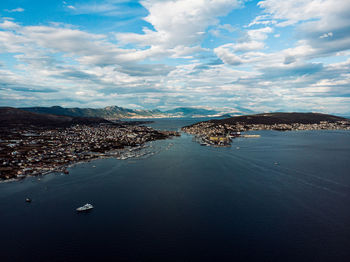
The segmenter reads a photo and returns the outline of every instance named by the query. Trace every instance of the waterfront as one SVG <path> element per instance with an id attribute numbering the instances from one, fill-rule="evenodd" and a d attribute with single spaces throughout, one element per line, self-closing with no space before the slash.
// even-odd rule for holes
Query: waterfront
<path id="1" fill-rule="evenodd" d="M 188 126 L 182 128 L 183 131 L 196 136 L 199 142 L 206 145 L 227 146 L 233 141 L 230 139 L 241 136 L 241 132 L 264 130 L 290 131 L 313 130 L 350 130 L 350 119 L 330 115 L 315 113 L 276 113 L 267 113 L 244 116 L 239 116 L 218 120 L 213 120 L 201 122 Z M 257 137 L 260 135 L 242 135 L 248 138 Z"/>
<path id="2" fill-rule="evenodd" d="M 105 260 L 109 258 L 120 261 L 232 261 L 236 259 L 262 261 L 347 261 L 350 255 L 348 248 L 350 244 L 350 175 L 350 137 L 348 131 L 321 131 L 278 132 L 274 131 L 256 131 L 262 138 L 254 139 L 235 139 L 230 148 L 202 147 L 193 141 L 191 136 L 184 134 L 173 139 L 151 142 L 155 154 L 148 158 L 123 160 L 103 159 L 81 164 L 69 169 L 71 175 L 52 174 L 39 178 L 30 178 L 17 182 L 0 184 L 1 261 L 74 261 Z M 152 126 L 156 128 L 174 130 L 197 121 L 179 119 L 167 120 L 157 120 Z M 96 207 L 90 214 L 76 214 L 73 210 L 88 202 Z M 24 201 L 28 195 L 34 200 L 29 204 Z"/>
<path id="3" fill-rule="evenodd" d="M 0 129 L 0 180 L 19 179 L 33 175 L 41 175 L 55 171 L 67 173 L 66 167 L 74 163 L 112 156 L 125 159 L 127 156 L 124 151 L 125 147 L 134 147 L 134 149 L 142 147 L 145 142 L 160 139 L 165 139 L 179 134 L 176 132 L 160 131 L 144 126 L 122 124 L 114 125 L 111 123 L 107 125 L 105 123 L 98 125 L 76 125 L 64 128 L 32 128 L 28 129 L 23 127 L 10 129 L 6 128 Z"/>

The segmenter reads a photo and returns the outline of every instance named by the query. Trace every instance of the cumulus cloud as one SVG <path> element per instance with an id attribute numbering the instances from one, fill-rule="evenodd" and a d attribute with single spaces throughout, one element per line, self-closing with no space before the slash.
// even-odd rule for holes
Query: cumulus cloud
<path id="1" fill-rule="evenodd" d="M 254 40 L 258 41 L 262 41 L 266 39 L 268 34 L 273 32 L 273 29 L 270 27 L 265 27 L 263 28 L 251 30 L 247 30 L 248 41 L 249 40 L 254 41 Z"/>
<path id="2" fill-rule="evenodd" d="M 0 29 L 10 30 L 19 28 L 19 26 L 15 23 L 11 21 L 7 20 L 6 20 L 1 23 L 0 24 Z"/>
<path id="3" fill-rule="evenodd" d="M 264 8 L 264 11 L 278 21 L 277 26 L 284 26 L 297 24 L 296 27 L 298 37 L 313 49 L 314 54 L 320 56 L 326 56 L 331 55 L 337 52 L 349 49 L 350 43 L 350 16 L 348 15 L 350 12 L 350 2 L 341 0 L 303 1 L 288 0 L 284 1 L 272 0 L 265 0 L 258 3 L 259 7 Z"/>
<path id="4" fill-rule="evenodd" d="M 166 109 L 179 106 L 239 107 L 237 105 L 256 111 L 297 110 L 350 113 L 350 62 L 349 58 L 350 36 L 349 5 L 347 1 L 331 0 L 314 1 L 266 0 L 259 3 L 261 11 L 248 25 L 228 24 L 229 18 L 222 19 L 232 10 L 241 6 L 241 1 L 223 0 L 212 1 L 208 0 L 187 1 L 183 0 L 144 0 L 137 8 L 136 15 L 144 17 L 142 33 L 113 32 L 100 34 L 62 23 L 53 23 L 34 25 L 24 25 L 12 19 L 0 19 L 0 52 L 10 58 L 0 62 L 0 104 L 17 106 L 50 105 L 99 107 L 108 105 L 131 106 L 135 108 L 159 108 Z M 120 0 L 105 0 L 98 3 L 93 1 L 75 1 L 71 7 L 65 2 L 65 12 L 69 14 L 88 14 L 112 17 L 118 15 L 126 1 Z M 238 11 L 247 12 L 246 8 Z"/>
<path id="5" fill-rule="evenodd" d="M 3 47 L 0 51 L 13 53 L 18 52 L 31 53 L 44 52 L 43 47 L 51 52 L 63 52 L 73 57 L 81 63 L 92 64 L 100 66 L 113 65 L 141 61 L 155 53 L 160 53 L 156 50 L 143 50 L 125 49 L 121 48 L 116 45 L 109 42 L 106 35 L 88 33 L 80 30 L 67 27 L 47 26 L 22 26 L 11 21 L 5 21 L 0 24 L 0 28 L 7 30 L 5 31 L 0 31 L 0 47 Z"/>
<path id="6" fill-rule="evenodd" d="M 315 18 L 319 18 L 323 16 L 321 12 L 325 9 L 320 7 L 329 6 L 330 2 L 334 2 L 333 0 L 327 1 L 329 2 L 323 0 L 319 1 L 307 0 L 288 0 L 284 1 L 274 0 L 265 0 L 259 2 L 258 6 L 265 9 L 265 12 L 271 14 L 272 18 L 279 20 L 278 26 L 286 26 L 294 24 L 300 21 L 304 21 L 309 20 Z"/>
<path id="7" fill-rule="evenodd" d="M 350 13 L 350 3 L 347 1 L 334 0 L 312 1 L 302 1 L 288 0 L 284 1 L 270 0 L 259 1 L 258 5 L 264 9 L 265 15 L 257 16 L 249 25 L 248 27 L 265 24 L 275 24 L 280 27 L 291 25 L 295 25 L 296 35 L 298 40 L 295 46 L 277 52 L 260 54 L 253 53 L 240 55 L 238 53 L 240 44 L 248 50 L 260 49 L 264 48 L 263 41 L 267 38 L 267 34 L 272 32 L 274 28 L 268 27 L 252 30 L 247 30 L 245 38 L 249 40 L 242 43 L 238 43 L 228 45 L 224 45 L 214 50 L 217 55 L 224 61 L 229 56 L 235 56 L 234 61 L 239 61 L 247 63 L 253 63 L 258 62 L 263 58 L 274 62 L 278 61 L 280 56 L 284 59 L 284 63 L 287 64 L 300 60 L 331 56 L 343 51 L 348 50 L 350 45 L 350 17 L 346 14 Z M 275 37 L 281 37 L 278 33 Z M 223 53 L 221 49 L 226 49 Z M 261 42 L 254 42 L 254 40 Z M 265 21 L 269 22 L 263 23 Z"/>
<path id="8" fill-rule="evenodd" d="M 143 34 L 131 33 L 120 33 L 116 34 L 117 40 L 126 44 L 133 43 L 139 46 L 148 47 L 161 53 L 168 53 L 175 57 L 180 56 L 184 48 L 198 46 L 203 38 L 207 27 L 218 24 L 217 16 L 224 16 L 231 10 L 239 6 L 239 2 L 235 0 L 220 0 L 216 1 L 206 0 L 202 0 L 188 1 L 184 0 L 172 1 L 146 0 L 140 3 L 149 11 L 149 15 L 143 19 L 152 25 L 153 29 L 143 28 Z M 225 28 L 232 31 L 232 28 L 226 25 Z"/>
<path id="9" fill-rule="evenodd" d="M 266 109 L 270 107 L 292 108 L 311 108 L 315 110 L 333 112 L 340 110 L 350 112 L 349 108 L 345 110 L 345 105 L 349 100 L 350 81 L 347 79 L 350 74 L 348 63 L 330 64 L 325 64 L 321 62 L 315 62 L 320 58 L 332 57 L 350 49 L 350 19 L 347 15 L 350 11 L 350 4 L 346 1 L 283 1 L 267 0 L 259 2 L 259 6 L 264 10 L 265 14 L 257 17 L 249 24 L 243 36 L 235 42 L 215 47 L 214 52 L 225 64 L 237 67 L 248 66 L 256 75 L 241 77 L 235 81 L 231 82 L 234 86 L 255 86 L 254 91 L 260 96 L 258 89 L 265 89 L 265 92 L 269 93 L 269 97 L 264 98 L 264 93 L 260 99 L 249 99 L 251 104 L 264 104 Z M 265 51 L 267 36 L 274 31 L 274 27 L 283 27 L 288 26 L 294 26 L 296 40 L 293 46 L 276 51 Z M 258 28 L 263 25 L 270 25 L 267 27 Z M 282 37 L 279 33 L 275 37 Z M 251 30 L 252 26 L 258 29 Z M 281 101 L 287 105 L 282 106 Z"/>
<path id="10" fill-rule="evenodd" d="M 214 53 L 224 62 L 231 65 L 239 65 L 243 63 L 254 62 L 256 56 L 263 56 L 262 53 L 251 52 L 264 49 L 265 45 L 264 40 L 266 40 L 268 34 L 273 32 L 273 29 L 270 27 L 264 27 L 264 28 L 248 30 L 246 31 L 244 36 L 236 43 L 225 44 L 214 49 Z"/>

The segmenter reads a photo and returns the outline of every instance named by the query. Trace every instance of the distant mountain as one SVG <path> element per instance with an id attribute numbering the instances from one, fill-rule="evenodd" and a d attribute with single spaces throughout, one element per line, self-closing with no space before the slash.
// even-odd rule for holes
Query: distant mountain
<path id="1" fill-rule="evenodd" d="M 202 108 L 183 107 L 182 107 L 181 107 L 170 110 L 164 112 L 166 113 L 173 116 L 184 117 L 203 116 L 217 115 L 219 112 L 220 111 L 208 109 Z"/>
<path id="2" fill-rule="evenodd" d="M 99 109 L 91 108 L 65 108 L 58 106 L 51 107 L 34 107 L 20 108 L 20 109 L 31 112 L 49 114 L 66 116 L 83 117 L 99 117 L 107 119 L 135 118 L 138 117 L 153 117 L 162 116 L 162 112 L 158 110 L 139 110 L 129 109 L 121 107 L 115 106 L 110 106 L 103 108 Z"/>
<path id="3" fill-rule="evenodd" d="M 27 127 L 31 126 L 42 127 L 64 127 L 69 126 L 75 124 L 88 124 L 110 123 L 110 122 L 102 118 L 92 117 L 76 117 L 59 115 L 39 113 L 35 113 L 15 108 L 7 107 L 0 107 L 0 127 Z"/>
<path id="4" fill-rule="evenodd" d="M 254 112 L 253 111 L 243 108 L 233 108 L 211 109 L 204 108 L 190 107 L 180 107 L 170 110 L 164 112 L 166 113 L 174 116 L 183 117 L 228 117 L 245 114 L 250 113 Z"/>
<path id="5" fill-rule="evenodd" d="M 229 114 L 225 114 L 220 116 L 222 118 L 229 118 L 233 116 Z"/>
<path id="6" fill-rule="evenodd" d="M 65 108 L 58 106 L 51 107 L 32 107 L 20 108 L 20 109 L 31 112 L 58 115 L 64 116 L 83 117 L 99 117 L 107 119 L 139 118 L 151 118 L 194 117 L 210 117 L 221 116 L 227 114 L 229 116 L 236 115 L 240 115 L 244 113 L 249 113 L 251 110 L 241 109 L 230 109 L 232 108 L 221 110 L 212 109 L 193 107 L 181 107 L 170 110 L 165 111 L 155 110 L 149 110 L 129 109 L 121 107 L 115 106 L 110 106 L 103 108 Z"/>

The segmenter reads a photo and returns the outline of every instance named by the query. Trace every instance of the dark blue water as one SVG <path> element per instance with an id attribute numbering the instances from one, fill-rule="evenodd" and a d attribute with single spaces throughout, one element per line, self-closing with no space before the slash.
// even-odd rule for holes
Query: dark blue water
<path id="1" fill-rule="evenodd" d="M 0 261 L 345 261 L 350 261 L 350 133 L 345 131 L 321 131 L 287 132 L 261 131 L 260 139 L 236 139 L 231 148 L 204 147 L 192 141 L 192 137 L 184 135 L 180 138 L 153 143 L 153 148 L 160 152 L 148 158 L 123 160 L 105 159 L 78 165 L 70 169 L 70 175 L 51 174 L 40 178 L 30 178 L 21 182 L 0 184 Z M 155 120 L 154 127 L 174 130 L 195 120 Z M 92 203 L 96 208 L 87 214 L 78 214 L 73 210 L 87 202 Z M 29 204 L 24 201 L 29 195 L 34 201 Z"/>

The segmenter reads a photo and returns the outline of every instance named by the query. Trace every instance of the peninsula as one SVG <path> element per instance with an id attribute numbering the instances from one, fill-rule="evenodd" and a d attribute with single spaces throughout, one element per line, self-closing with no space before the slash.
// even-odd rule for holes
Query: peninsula
<path id="1" fill-rule="evenodd" d="M 38 175 L 55 171 L 60 172 L 67 172 L 66 167 L 71 164 L 94 159 L 105 156 L 111 156 L 110 151 L 117 150 L 127 147 L 136 148 L 149 141 L 168 138 L 174 136 L 178 136 L 180 133 L 169 131 L 159 131 L 152 128 L 136 124 L 132 122 L 113 122 L 97 117 L 73 117 L 34 113 L 8 107 L 0 108 L 0 180 L 17 178 L 21 178 L 31 175 Z M 114 156 L 118 156 L 117 152 Z"/>
<path id="2" fill-rule="evenodd" d="M 189 126 L 183 127 L 182 130 L 187 133 L 195 135 L 200 143 L 204 145 L 210 145 L 225 146 L 230 145 L 231 139 L 236 137 L 241 136 L 241 132 L 257 130 L 276 130 L 281 131 L 304 130 L 318 130 L 322 129 L 335 130 L 339 129 L 350 130 L 350 120 L 348 119 L 332 115 L 317 113 L 265 113 L 263 114 L 259 114 L 233 117 L 224 119 L 218 119 L 200 122 Z M 247 137 L 252 137 L 252 135 L 244 135 Z"/>

